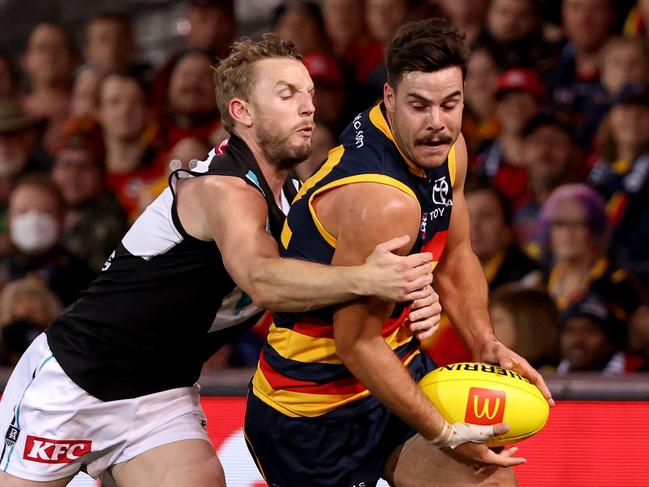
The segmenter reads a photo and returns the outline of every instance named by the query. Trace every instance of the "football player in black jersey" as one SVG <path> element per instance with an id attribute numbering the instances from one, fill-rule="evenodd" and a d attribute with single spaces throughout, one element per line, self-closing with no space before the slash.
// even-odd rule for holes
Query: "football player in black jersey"
<path id="1" fill-rule="evenodd" d="M 431 254 L 425 253 L 402 257 L 390 253 L 413 237 L 401 236 L 377 247 L 368 260 L 359 266 L 328 267 L 297 259 L 278 259 L 278 245 L 291 187 L 285 184 L 290 168 L 308 156 L 313 128 L 313 83 L 293 46 L 270 35 L 260 42 L 243 41 L 234 45 L 232 54 L 221 63 L 215 74 L 217 100 L 230 138 L 228 147 L 215 153 L 192 170 L 175 173 L 170 184 L 133 225 L 91 286 L 33 343 L 14 370 L 0 401 L 0 429 L 6 438 L 0 456 L 0 485 L 10 487 L 63 487 L 83 466 L 93 477 L 106 478 L 120 486 L 183 487 L 212 487 L 225 485 L 222 467 L 207 436 L 196 384 L 203 362 L 238 331 L 252 325 L 262 307 L 290 311 L 306 310 L 369 295 L 391 300 L 416 300 L 419 307 L 410 314 L 411 325 L 425 335 L 433 332 L 439 317 L 439 304 L 431 286 Z M 244 299 L 239 287 L 253 298 L 254 305 Z"/>

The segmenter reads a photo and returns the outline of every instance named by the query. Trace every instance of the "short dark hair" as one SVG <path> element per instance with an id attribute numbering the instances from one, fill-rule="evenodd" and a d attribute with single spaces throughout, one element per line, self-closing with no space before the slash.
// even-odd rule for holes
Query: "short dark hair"
<path id="1" fill-rule="evenodd" d="M 386 65 L 388 77 L 388 83 L 395 89 L 404 75 L 410 72 L 418 71 L 423 72 L 432 72 L 455 66 L 461 67 L 463 79 L 467 71 L 468 55 L 465 43 L 465 36 L 452 26 L 447 20 L 439 18 L 433 18 L 424 20 L 408 22 L 401 27 L 390 42 L 386 49 Z"/>

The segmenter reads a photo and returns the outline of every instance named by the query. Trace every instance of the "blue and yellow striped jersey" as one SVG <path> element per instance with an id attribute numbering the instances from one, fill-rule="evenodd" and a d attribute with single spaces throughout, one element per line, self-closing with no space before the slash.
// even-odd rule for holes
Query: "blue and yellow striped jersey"
<path id="1" fill-rule="evenodd" d="M 452 207 L 452 196 L 455 173 L 455 151 L 452 147 L 446 160 L 439 168 L 423 169 L 408 160 L 398 147 L 383 113 L 381 103 L 371 109 L 358 115 L 341 136 L 341 144 L 329 152 L 327 159 L 317 172 L 306 181 L 294 201 L 282 231 L 280 248 L 282 256 L 330 264 L 336 247 L 336 238 L 327 232 L 319 220 L 313 205 L 314 198 L 325 191 L 344 185 L 362 182 L 371 182 L 393 186 L 418 201 L 421 211 L 421 224 L 419 236 L 411 252 L 432 251 L 435 266 L 444 251 Z M 365 408 L 369 400 L 369 392 L 349 371 L 337 356 L 333 333 L 333 306 L 305 313 L 276 313 L 255 374 L 252 381 L 252 391 L 260 399 L 280 412 L 293 417 L 314 417 L 329 413 L 351 414 Z M 386 342 L 406 366 L 419 357 L 419 342 L 404 324 L 409 312 L 409 303 L 396 304 L 391 316 L 383 325 L 382 334 Z"/>

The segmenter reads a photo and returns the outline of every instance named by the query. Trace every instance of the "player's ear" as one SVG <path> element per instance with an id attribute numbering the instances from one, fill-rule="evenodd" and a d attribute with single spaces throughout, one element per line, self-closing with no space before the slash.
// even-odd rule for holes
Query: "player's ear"
<path id="1" fill-rule="evenodd" d="M 237 122 L 247 127 L 252 127 L 252 117 L 249 110 L 248 103 L 244 100 L 237 98 L 232 98 L 228 104 L 228 108 L 230 116 Z"/>
<path id="2" fill-rule="evenodd" d="M 395 92 L 393 88 L 389 83 L 384 83 L 384 90 L 383 94 L 384 102 L 385 106 L 388 111 L 393 112 L 394 110 L 394 102 Z"/>

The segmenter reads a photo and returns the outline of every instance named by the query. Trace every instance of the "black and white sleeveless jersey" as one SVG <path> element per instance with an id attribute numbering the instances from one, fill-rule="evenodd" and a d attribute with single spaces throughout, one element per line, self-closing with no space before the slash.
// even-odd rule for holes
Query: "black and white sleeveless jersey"
<path id="1" fill-rule="evenodd" d="M 193 385 L 198 378 L 203 364 L 218 348 L 255 323 L 261 312 L 236 286 L 224 268 L 220 252 L 214 241 L 201 241 L 187 234 L 180 223 L 176 209 L 175 183 L 179 177 L 201 177 L 207 175 L 227 175 L 241 178 L 264 195 L 269 208 L 268 229 L 275 238 L 279 237 L 289 204 L 296 192 L 296 182 L 289 178 L 283 189 L 283 210 L 278 207 L 253 155 L 241 139 L 233 135 L 224 154 L 216 155 L 214 150 L 192 171 L 176 171 L 170 178 L 170 185 L 141 215 L 124 237 L 95 280 L 75 304 L 66 309 L 47 331 L 48 343 L 55 357 L 72 380 L 93 396 L 106 401 L 135 397 L 177 387 Z M 216 193 L 213 204 L 220 204 Z"/>

